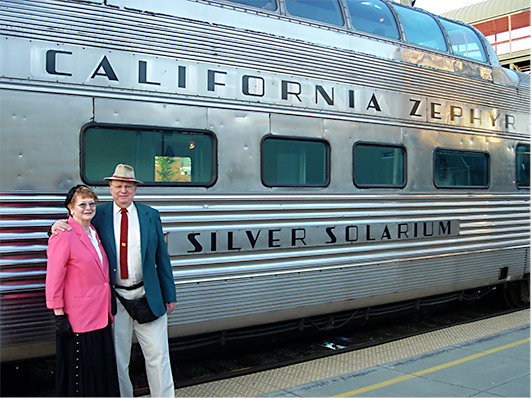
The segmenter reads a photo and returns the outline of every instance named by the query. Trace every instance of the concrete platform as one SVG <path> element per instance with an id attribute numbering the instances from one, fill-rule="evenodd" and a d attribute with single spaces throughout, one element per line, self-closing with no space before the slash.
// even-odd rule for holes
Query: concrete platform
<path id="1" fill-rule="evenodd" d="M 341 396 L 392 397 L 530 397 L 530 311 L 527 309 L 497 317 L 448 328 L 365 349 L 249 375 L 193 386 L 176 390 L 176 397 L 322 397 Z"/>

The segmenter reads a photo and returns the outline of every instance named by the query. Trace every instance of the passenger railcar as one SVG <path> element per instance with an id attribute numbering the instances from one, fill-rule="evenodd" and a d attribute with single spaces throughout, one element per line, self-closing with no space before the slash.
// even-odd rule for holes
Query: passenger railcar
<path id="1" fill-rule="evenodd" d="M 170 337 L 183 337 L 273 323 L 497 285 L 510 286 L 515 298 L 528 301 L 530 228 L 529 223 L 529 76 L 502 68 L 485 37 L 467 25 L 384 0 L 149 0 L 3 0 L 0 4 L 0 61 L 1 305 L 1 356 L 4 361 L 54 354 L 52 318 L 44 303 L 47 231 L 54 220 L 64 217 L 63 198 L 70 186 L 83 182 L 94 187 L 104 202 L 111 199 L 103 179 L 121 162 L 132 164 L 143 183 L 136 198 L 160 210 L 171 258 L 178 298 L 177 310 L 169 317 Z"/>

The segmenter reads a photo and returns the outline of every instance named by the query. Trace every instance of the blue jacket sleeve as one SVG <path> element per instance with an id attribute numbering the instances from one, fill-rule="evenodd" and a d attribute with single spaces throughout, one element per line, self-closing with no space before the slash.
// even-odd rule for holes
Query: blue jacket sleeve
<path id="1" fill-rule="evenodd" d="M 156 224 L 157 234 L 158 238 L 157 240 L 158 244 L 156 252 L 156 258 L 157 270 L 161 287 L 163 299 L 165 303 L 176 302 L 176 292 L 173 273 L 166 245 L 164 238 L 160 216 L 157 211 Z"/>

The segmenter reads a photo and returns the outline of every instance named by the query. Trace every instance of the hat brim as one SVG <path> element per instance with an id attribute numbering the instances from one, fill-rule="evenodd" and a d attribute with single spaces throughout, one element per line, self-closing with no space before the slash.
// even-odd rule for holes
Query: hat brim
<path id="1" fill-rule="evenodd" d="M 127 182 L 133 182 L 139 184 L 143 184 L 143 182 L 142 181 L 131 178 L 116 176 L 112 176 L 110 177 L 105 177 L 104 180 L 107 181 L 115 180 Z"/>

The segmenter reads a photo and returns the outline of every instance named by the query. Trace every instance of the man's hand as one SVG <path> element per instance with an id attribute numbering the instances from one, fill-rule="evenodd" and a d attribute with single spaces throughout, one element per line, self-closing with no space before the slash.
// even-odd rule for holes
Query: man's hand
<path id="1" fill-rule="evenodd" d="M 176 302 L 169 302 L 171 303 L 166 303 L 167 313 L 167 314 L 171 314 L 176 307 Z"/>
<path id="2" fill-rule="evenodd" d="M 58 234 L 58 231 L 69 231 L 72 229 L 68 223 L 66 222 L 69 220 L 63 219 L 57 221 L 52 225 L 51 232 L 56 235 Z"/>

